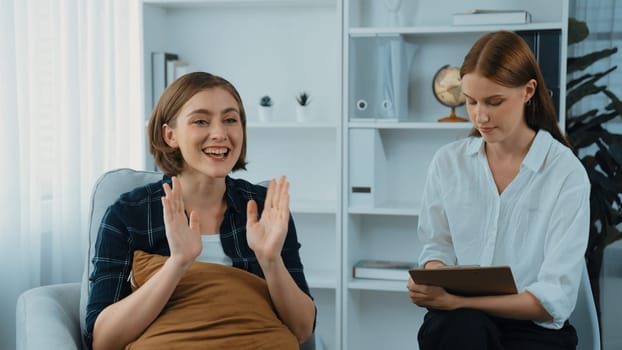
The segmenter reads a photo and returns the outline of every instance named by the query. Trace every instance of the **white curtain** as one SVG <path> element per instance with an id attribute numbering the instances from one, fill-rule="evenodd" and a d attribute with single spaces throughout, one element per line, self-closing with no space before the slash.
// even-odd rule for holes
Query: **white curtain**
<path id="1" fill-rule="evenodd" d="M 570 16 L 586 22 L 590 31 L 589 37 L 584 41 L 569 48 L 569 55 L 574 56 L 581 56 L 592 52 L 614 47 L 619 49 L 618 53 L 611 56 L 596 63 L 589 69 L 592 73 L 605 71 L 607 69 L 620 64 L 622 52 L 622 2 L 614 0 L 574 0 L 574 4 L 570 9 Z M 611 91 L 618 96 L 622 96 L 622 67 L 620 67 L 596 83 L 599 85 L 607 85 Z M 596 96 L 588 99 L 584 102 L 580 102 L 577 107 L 584 111 L 592 109 L 594 105 L 602 105 L 607 103 L 607 99 L 603 96 L 599 98 Z M 619 128 L 622 123 L 614 121 L 613 127 Z M 576 77 L 582 74 L 577 72 Z"/>
<path id="2" fill-rule="evenodd" d="M 0 349 L 15 348 L 15 302 L 19 293 L 31 287 L 48 284 L 79 281 L 84 264 L 84 257 L 87 244 L 87 217 L 90 191 L 97 177 L 104 171 L 119 167 L 144 168 L 144 121 L 142 51 L 142 2 L 138 0 L 0 0 L 0 163 L 2 180 L 0 194 Z"/>

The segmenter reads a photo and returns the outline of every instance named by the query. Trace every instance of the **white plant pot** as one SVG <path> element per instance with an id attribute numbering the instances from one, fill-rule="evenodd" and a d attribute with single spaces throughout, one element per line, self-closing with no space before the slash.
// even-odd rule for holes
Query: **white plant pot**
<path id="1" fill-rule="evenodd" d="M 306 106 L 302 106 L 298 104 L 296 106 L 296 120 L 299 122 L 306 122 L 310 121 L 310 109 L 308 105 Z"/>
<path id="2" fill-rule="evenodd" d="M 258 109 L 258 117 L 260 122 L 267 122 L 273 120 L 273 108 L 271 107 L 267 107 L 259 106 Z"/>

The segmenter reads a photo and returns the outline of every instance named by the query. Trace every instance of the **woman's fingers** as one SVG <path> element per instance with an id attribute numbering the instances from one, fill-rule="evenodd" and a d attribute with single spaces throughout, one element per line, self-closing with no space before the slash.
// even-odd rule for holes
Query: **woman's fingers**
<path id="1" fill-rule="evenodd" d="M 258 220 L 258 212 L 257 203 L 253 200 L 249 200 L 247 206 L 247 225 L 254 225 Z"/>
<path id="2" fill-rule="evenodd" d="M 279 200 L 278 207 L 284 211 L 289 211 L 289 183 L 290 182 L 286 181 L 285 175 L 280 178 L 281 186 L 279 196 Z"/>
<path id="3" fill-rule="evenodd" d="M 172 179 L 172 187 L 166 182 L 162 185 L 166 196 L 163 196 L 163 204 L 166 203 L 166 208 L 170 214 L 176 213 L 184 210 L 183 199 L 181 185 L 177 177 L 173 176 Z"/>
<path id="4" fill-rule="evenodd" d="M 266 207 L 267 208 L 273 208 L 274 206 L 273 200 L 274 196 L 274 192 L 276 185 L 276 181 L 273 179 L 271 179 L 268 185 L 266 197 L 264 204 L 264 211 Z"/>

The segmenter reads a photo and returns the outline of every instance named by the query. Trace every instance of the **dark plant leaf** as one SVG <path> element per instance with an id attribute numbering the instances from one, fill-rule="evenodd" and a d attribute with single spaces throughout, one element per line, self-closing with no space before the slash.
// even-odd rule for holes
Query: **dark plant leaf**
<path id="1" fill-rule="evenodd" d="M 583 98 L 587 96 L 596 94 L 605 90 L 607 86 L 596 86 L 594 83 L 600 79 L 607 75 L 617 68 L 616 66 L 605 71 L 593 74 L 589 74 L 585 75 L 582 84 L 573 89 L 569 89 L 567 92 L 566 103 L 567 103 L 566 110 L 568 110 L 577 102 Z"/>
<path id="2" fill-rule="evenodd" d="M 611 156 L 618 164 L 618 166 L 622 167 L 622 143 L 611 143 L 609 147 L 609 151 L 611 155 Z"/>
<path id="3" fill-rule="evenodd" d="M 601 114 L 588 121 L 585 123 L 585 127 L 589 129 L 590 128 L 602 125 L 615 118 L 618 114 L 615 112 L 605 114 Z M 606 133 L 606 129 L 602 129 L 605 130 Z"/>
<path id="4" fill-rule="evenodd" d="M 583 157 L 582 156 L 581 161 L 586 169 L 587 170 L 594 168 L 597 164 L 593 155 L 587 155 Z"/>
<path id="5" fill-rule="evenodd" d="M 568 115 L 566 123 L 569 134 L 574 125 L 583 123 L 587 120 L 597 115 L 598 111 L 598 109 L 593 109 L 591 110 L 586 112 L 582 114 L 576 116 L 572 116 Z"/>
<path id="6" fill-rule="evenodd" d="M 586 23 L 575 18 L 569 16 L 568 23 L 568 46 L 582 41 L 589 35 L 589 29 Z"/>
<path id="7" fill-rule="evenodd" d="M 597 142 L 599 150 L 595 153 L 595 158 L 599 165 L 602 171 L 610 178 L 614 175 L 617 170 L 618 166 L 616 159 L 612 157 L 608 149 L 601 142 Z"/>
<path id="8" fill-rule="evenodd" d="M 591 78 L 591 80 L 584 83 L 572 90 L 567 92 L 566 99 L 566 109 L 567 111 L 571 109 L 573 105 L 582 99 L 588 96 L 597 94 L 605 90 L 607 88 L 603 86 L 598 86 L 594 85 Z"/>
<path id="9" fill-rule="evenodd" d="M 568 134 L 569 141 L 577 150 L 583 148 L 590 146 L 602 137 L 603 131 L 602 127 L 599 126 L 588 129 L 583 130 L 583 128 L 580 129 L 583 131 L 576 131 L 572 134 Z"/>
<path id="10" fill-rule="evenodd" d="M 592 76 L 593 75 L 588 73 L 581 76 L 572 80 L 571 80 L 566 84 L 568 92 L 570 90 L 584 81 L 592 77 Z"/>
<path id="11" fill-rule="evenodd" d="M 622 134 L 615 134 L 607 131 L 603 131 L 601 137 L 603 141 L 610 145 L 613 144 L 621 144 L 622 142 Z"/>
<path id="12" fill-rule="evenodd" d="M 618 229 L 615 226 L 611 225 L 607 225 L 605 229 L 606 234 L 605 245 L 608 245 L 618 240 L 622 239 L 622 231 Z"/>
<path id="13" fill-rule="evenodd" d="M 567 61 L 567 73 L 570 74 L 578 71 L 582 71 L 594 63 L 600 60 L 608 57 L 616 53 L 618 49 L 615 47 L 593 52 L 582 56 L 576 57 L 569 57 Z"/>
<path id="14" fill-rule="evenodd" d="M 622 184 L 616 183 L 610 179 L 601 172 L 591 168 L 588 172 L 588 175 L 593 185 L 596 184 L 600 185 L 606 192 L 617 193 L 622 192 Z"/>
<path id="15" fill-rule="evenodd" d="M 612 109 L 616 111 L 618 115 L 622 116 L 622 101 L 613 93 L 608 89 L 607 89 L 603 91 L 604 94 L 608 96 L 611 101 L 611 104 L 606 107 L 606 109 L 611 110 Z"/>

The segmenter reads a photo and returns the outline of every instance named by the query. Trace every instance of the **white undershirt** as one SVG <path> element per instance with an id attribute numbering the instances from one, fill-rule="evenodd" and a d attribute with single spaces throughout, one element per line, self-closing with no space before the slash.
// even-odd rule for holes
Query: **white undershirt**
<path id="1" fill-rule="evenodd" d="M 200 262 L 206 262 L 224 265 L 228 266 L 232 266 L 232 261 L 225 253 L 222 246 L 219 234 L 201 234 L 202 246 L 202 250 L 196 260 Z"/>

